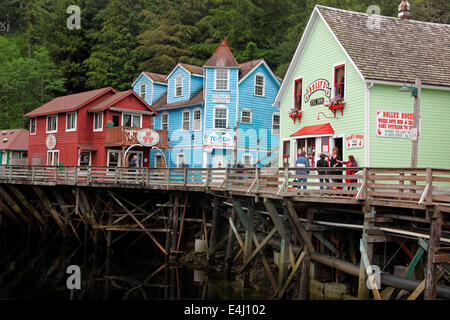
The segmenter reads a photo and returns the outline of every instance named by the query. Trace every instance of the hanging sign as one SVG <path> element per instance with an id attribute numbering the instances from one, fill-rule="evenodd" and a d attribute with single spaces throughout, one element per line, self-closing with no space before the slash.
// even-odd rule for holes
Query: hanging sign
<path id="1" fill-rule="evenodd" d="M 146 128 L 147 129 L 142 129 L 137 132 L 136 137 L 137 141 L 141 144 L 146 147 L 151 147 L 157 145 L 159 142 L 159 135 L 156 131 L 152 129 Z"/>
<path id="2" fill-rule="evenodd" d="M 325 96 L 329 98 L 330 98 L 331 92 L 331 88 L 330 88 L 328 80 L 323 79 L 319 79 L 310 84 L 306 90 L 305 97 L 305 103 L 306 103 L 310 100 L 310 96 L 315 92 L 321 90 L 325 92 Z"/>
<path id="3" fill-rule="evenodd" d="M 310 103 L 310 107 L 311 106 L 319 105 L 324 103 L 324 98 L 322 97 L 323 98 L 312 99 Z"/>
<path id="4" fill-rule="evenodd" d="M 48 150 L 52 150 L 56 147 L 57 139 L 56 141 L 56 136 L 53 134 L 51 134 L 47 136 L 46 141 L 46 145 Z"/>
<path id="5" fill-rule="evenodd" d="M 363 146 L 363 134 L 350 134 L 345 137 L 345 141 L 347 149 L 351 149 L 362 148 Z"/>
<path id="6" fill-rule="evenodd" d="M 408 112 L 386 111 L 377 111 L 376 124 L 376 132 L 377 136 L 382 137 L 398 138 L 409 139 L 417 139 L 417 130 L 413 130 L 414 113 Z M 420 122 L 419 125 L 420 128 Z"/>
<path id="7" fill-rule="evenodd" d="M 215 103 L 226 103 L 224 104 L 230 103 L 230 95 L 228 94 L 213 94 L 212 97 L 212 102 Z"/>
<path id="8" fill-rule="evenodd" d="M 207 146 L 218 147 L 230 147 L 234 145 L 233 137 L 227 132 L 228 133 L 222 134 L 217 132 L 213 132 L 207 137 L 206 144 Z"/>

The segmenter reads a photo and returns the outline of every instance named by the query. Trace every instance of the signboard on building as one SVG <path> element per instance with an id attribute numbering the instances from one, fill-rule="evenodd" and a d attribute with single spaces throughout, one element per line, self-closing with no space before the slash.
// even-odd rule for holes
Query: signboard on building
<path id="1" fill-rule="evenodd" d="M 306 92 L 304 96 L 305 102 L 306 104 L 310 99 L 311 95 L 315 92 L 321 90 L 325 92 L 325 96 L 329 98 L 330 98 L 331 92 L 331 88 L 330 88 L 328 80 L 323 79 L 319 79 L 310 84 L 306 90 Z"/>
<path id="2" fill-rule="evenodd" d="M 230 95 L 228 94 L 213 94 L 212 97 L 212 102 L 215 103 L 223 103 L 225 104 L 230 103 Z"/>
<path id="3" fill-rule="evenodd" d="M 324 98 L 322 97 L 323 98 L 312 99 L 310 103 L 310 106 L 314 106 L 322 104 L 324 104 Z"/>
<path id="4" fill-rule="evenodd" d="M 347 149 L 351 149 L 362 148 L 364 144 L 363 143 L 363 138 L 364 138 L 363 134 L 350 134 L 345 137 L 345 141 Z"/>
<path id="5" fill-rule="evenodd" d="M 137 141 L 141 144 L 146 147 L 151 147 L 157 145 L 159 142 L 159 134 L 154 130 L 147 128 L 146 129 L 142 129 L 137 132 L 136 137 Z"/>
<path id="6" fill-rule="evenodd" d="M 206 145 L 208 146 L 217 147 L 230 147 L 234 146 L 234 140 L 233 138 L 228 132 L 223 134 L 218 132 L 213 132 L 207 137 L 206 141 Z"/>
<path id="7" fill-rule="evenodd" d="M 410 139 L 414 138 L 415 134 L 417 136 L 413 129 L 414 113 L 409 112 L 387 111 L 377 111 L 376 124 L 376 133 L 378 137 L 384 137 Z"/>
<path id="8" fill-rule="evenodd" d="M 56 136 L 53 134 L 51 134 L 47 136 L 46 141 L 46 146 L 48 150 L 52 150 L 56 147 L 57 139 L 56 141 Z"/>

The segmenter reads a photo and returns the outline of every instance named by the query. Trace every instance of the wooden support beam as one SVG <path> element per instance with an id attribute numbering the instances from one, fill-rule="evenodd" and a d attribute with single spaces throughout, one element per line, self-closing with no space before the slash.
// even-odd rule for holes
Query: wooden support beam
<path id="1" fill-rule="evenodd" d="M 361 239 L 360 242 L 361 259 L 363 263 L 368 277 L 370 277 L 371 281 L 370 282 L 372 291 L 375 299 L 377 300 L 381 300 L 381 298 L 375 279 L 372 275 L 373 275 L 373 271 L 372 269 L 370 260 L 367 254 L 366 245 L 368 245 L 364 243 L 364 239 Z"/>
<path id="2" fill-rule="evenodd" d="M 174 200 L 174 204 L 172 220 L 172 227 L 171 225 L 172 230 L 171 237 L 172 235 L 171 243 L 171 247 L 170 254 L 175 253 L 176 249 L 176 245 L 178 232 L 178 228 L 179 208 L 179 195 L 175 193 Z"/>
<path id="3" fill-rule="evenodd" d="M 330 242 L 319 233 L 314 231 L 313 236 L 316 238 L 336 256 L 338 257 L 339 255 L 339 251 L 335 248 L 331 242 Z"/>
<path id="4" fill-rule="evenodd" d="M 279 293 L 278 298 L 281 299 L 284 295 L 290 283 L 294 277 L 297 271 L 305 256 L 305 251 L 303 251 L 299 256 L 294 266 L 291 271 L 291 272 L 284 284 L 280 292 Z"/>
<path id="5" fill-rule="evenodd" d="M 364 208 L 364 218 L 363 231 L 362 238 L 364 245 L 365 254 L 369 261 L 372 257 L 373 251 L 373 244 L 367 241 L 368 235 L 367 231 L 374 226 L 365 219 L 367 218 L 375 216 L 375 208 L 367 205 Z M 363 257 L 361 256 L 360 264 L 360 268 L 358 288 L 358 299 L 363 300 L 368 300 L 370 296 L 369 294 L 369 290 L 367 287 L 367 275 L 366 268 L 364 265 Z"/>
<path id="6" fill-rule="evenodd" d="M 442 218 L 432 218 L 430 224 L 430 236 L 428 246 L 428 251 L 427 264 L 425 278 L 425 287 L 424 300 L 431 300 L 436 299 L 436 286 L 437 282 L 436 275 L 436 269 L 434 263 L 435 251 L 436 247 L 439 247 L 439 241 L 441 236 L 442 222 Z"/>
<path id="7" fill-rule="evenodd" d="M 206 250 L 207 260 L 209 260 L 209 245 L 207 229 L 206 216 L 205 212 L 205 208 L 202 207 L 202 217 L 203 233 L 205 238 L 206 246 Z"/>
<path id="8" fill-rule="evenodd" d="M 6 204 L 1 199 L 0 202 L 0 206 L 8 217 L 13 221 L 20 225 L 24 222 L 19 221 L 14 214 Z"/>
<path id="9" fill-rule="evenodd" d="M 426 282 L 426 279 L 424 279 L 411 294 L 407 299 L 408 300 L 414 300 L 424 291 Z M 436 281 L 438 281 L 444 275 L 445 271 L 443 270 L 442 269 L 438 275 L 437 274 Z"/>
<path id="10" fill-rule="evenodd" d="M 27 223 L 29 223 L 29 219 L 23 212 L 21 208 L 16 202 L 2 186 L 0 186 L 0 194 L 6 202 L 12 209 L 21 219 Z"/>
<path id="11" fill-rule="evenodd" d="M 33 186 L 33 189 L 40 199 L 46 210 L 51 214 L 55 221 L 58 226 L 60 227 L 64 234 L 65 234 L 69 233 L 63 221 L 54 207 L 51 203 L 46 194 L 39 186 Z"/>
<path id="12" fill-rule="evenodd" d="M 302 266 L 300 281 L 299 296 L 298 296 L 300 300 L 308 300 L 310 297 L 310 272 L 311 256 L 312 252 L 311 252 L 306 245 L 304 250 L 306 255 L 304 260 Z M 312 244 L 312 223 L 314 219 L 314 214 L 312 209 L 308 209 L 307 214 L 307 223 L 305 231 L 306 231 L 307 238 Z"/>
<path id="13" fill-rule="evenodd" d="M 225 261 L 226 265 L 225 266 L 225 278 L 229 280 L 232 263 L 231 265 L 231 257 L 233 250 L 233 241 L 234 243 L 233 230 L 231 225 L 230 223 L 228 234 L 228 238 L 226 254 Z M 235 222 L 236 216 L 236 210 L 233 206 L 231 209 L 231 215 L 229 219 L 233 222 Z"/>
<path id="14" fill-rule="evenodd" d="M 250 264 L 258 254 L 259 252 L 265 248 L 269 241 L 277 231 L 276 228 L 273 228 L 272 230 L 256 248 L 250 256 L 244 263 L 244 264 L 239 273 L 243 273 Z"/>
<path id="15" fill-rule="evenodd" d="M 210 248 L 209 256 L 209 258 L 213 263 L 214 259 L 214 255 L 212 254 L 212 250 L 213 250 L 217 243 L 218 233 L 219 227 L 218 229 L 219 219 L 219 202 L 216 197 L 213 202 L 213 206 L 212 215 L 213 213 L 212 220 L 212 224 L 210 234 L 210 245 L 209 250 Z"/>
<path id="16" fill-rule="evenodd" d="M 306 246 L 308 249 L 309 253 L 314 253 L 315 251 L 314 247 L 303 225 L 299 219 L 294 207 L 292 201 L 285 201 L 285 208 L 288 210 L 284 210 L 287 212 L 287 216 L 292 226 L 295 233 L 299 239 L 299 240 L 303 240 L 303 242 Z"/>
<path id="17" fill-rule="evenodd" d="M 9 185 L 9 189 L 14 193 L 17 198 L 24 206 L 40 223 L 45 228 L 47 228 L 47 223 L 44 218 L 40 215 L 36 208 L 30 204 L 26 198 L 22 193 L 17 187 L 13 185 Z"/>
<path id="18" fill-rule="evenodd" d="M 280 288 L 275 279 L 271 270 L 268 262 L 264 255 L 262 255 L 262 259 L 264 268 L 268 276 L 274 290 L 274 295 L 276 295 L 280 290 Z M 257 248 L 260 244 L 258 239 L 255 233 L 253 235 L 253 241 L 256 247 L 257 245 Z"/>
<path id="19" fill-rule="evenodd" d="M 244 226 L 245 230 L 244 253 L 244 261 L 248 261 L 251 255 L 253 242 L 254 224 L 254 217 L 255 211 L 253 202 L 250 201 L 248 205 L 248 210 L 247 215 L 244 211 L 242 207 L 240 202 L 236 200 L 233 200 L 233 203 Z M 249 287 L 249 272 L 245 272 L 243 276 L 244 282 L 244 287 Z"/>

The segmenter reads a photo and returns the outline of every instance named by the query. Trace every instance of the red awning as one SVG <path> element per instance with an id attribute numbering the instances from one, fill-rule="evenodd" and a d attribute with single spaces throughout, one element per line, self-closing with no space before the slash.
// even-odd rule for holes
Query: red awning
<path id="1" fill-rule="evenodd" d="M 296 136 L 315 135 L 319 135 L 334 134 L 334 130 L 333 129 L 329 123 L 325 123 L 325 124 L 314 125 L 306 126 L 301 129 L 290 136 L 292 137 Z"/>
<path id="2" fill-rule="evenodd" d="M 79 144 L 78 146 L 80 150 L 80 152 L 87 151 L 97 151 L 97 150 L 93 145 L 85 144 Z"/>

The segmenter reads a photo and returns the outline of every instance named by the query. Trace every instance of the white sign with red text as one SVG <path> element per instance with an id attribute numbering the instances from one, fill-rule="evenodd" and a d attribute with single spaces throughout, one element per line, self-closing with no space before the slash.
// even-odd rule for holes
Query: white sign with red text
<path id="1" fill-rule="evenodd" d="M 382 137 L 398 138 L 407 139 L 414 139 L 415 135 L 417 138 L 417 131 L 413 130 L 414 114 L 410 112 L 388 111 L 377 111 L 376 124 L 376 132 L 377 136 Z M 419 127 L 420 129 L 420 122 Z"/>
<path id="2" fill-rule="evenodd" d="M 364 137 L 363 134 L 350 134 L 345 137 L 345 141 L 347 149 L 349 149 L 362 148 L 364 144 L 363 145 L 363 141 Z"/>

